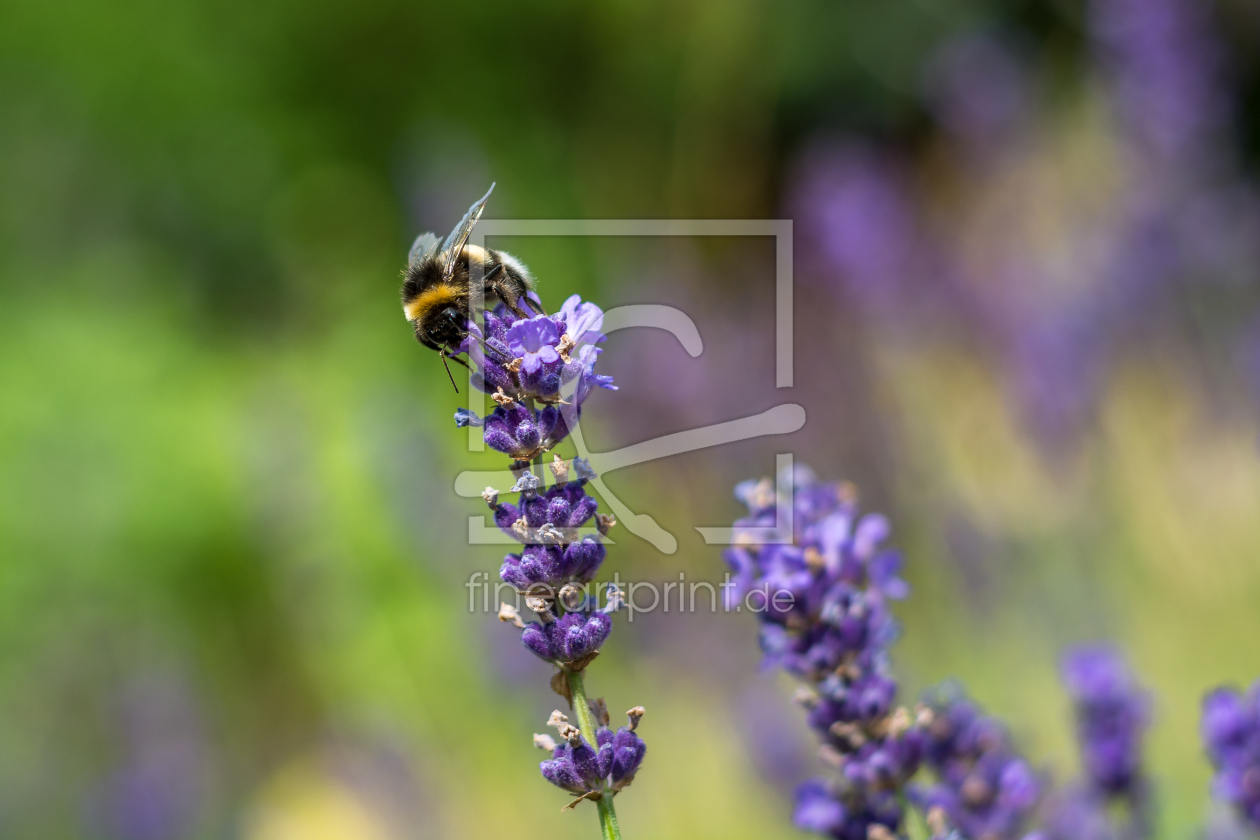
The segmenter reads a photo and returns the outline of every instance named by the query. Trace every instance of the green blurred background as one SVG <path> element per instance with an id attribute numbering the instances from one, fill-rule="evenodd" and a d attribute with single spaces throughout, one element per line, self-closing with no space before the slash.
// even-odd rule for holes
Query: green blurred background
<path id="1" fill-rule="evenodd" d="M 868 506 L 890 513 L 913 587 L 895 660 L 908 697 L 953 676 L 1010 725 L 1034 763 L 1062 781 L 1076 762 L 1056 661 L 1064 644 L 1102 638 L 1122 643 L 1157 700 L 1148 757 L 1161 795 L 1160 837 L 1190 837 L 1207 812 L 1208 768 L 1197 745 L 1197 703 L 1206 687 L 1260 675 L 1260 468 L 1255 404 L 1260 391 L 1255 169 L 1260 153 L 1260 16 L 1251 0 L 1206 5 L 1147 37 L 1106 4 L 1047 0 L 513 3 L 185 3 L 53 1 L 0 7 L 0 834 L 7 838 L 346 840 L 592 835 L 596 819 L 541 780 L 529 738 L 559 701 L 508 627 L 467 609 L 467 576 L 497 570 L 502 551 L 467 544 L 464 518 L 483 509 L 452 492 L 458 472 L 498 462 L 468 452 L 450 417 L 462 401 L 398 315 L 398 270 L 416 233 L 447 230 L 493 179 L 489 218 L 794 218 L 797 232 L 796 387 L 773 389 L 773 253 L 769 241 L 533 238 L 499 242 L 533 267 L 549 308 L 576 292 L 605 306 L 669 302 L 693 316 L 707 345 L 695 360 L 661 332 L 613 335 L 600 364 L 622 387 L 593 397 L 585 414 L 588 441 L 599 451 L 797 401 L 810 418 L 800 432 L 638 466 L 607 477 L 609 488 L 678 537 L 679 551 L 666 556 L 622 531 L 605 569 L 636 580 L 721 579 L 722 559 L 693 530 L 735 518 L 734 481 L 772 472 L 776 453 L 790 450 L 826 477 L 857 481 Z M 655 614 L 620 623 L 587 682 L 614 710 L 646 705 L 647 765 L 618 805 L 628 838 L 790 837 L 790 787 L 819 768 L 789 685 L 761 673 L 750 616 Z"/>

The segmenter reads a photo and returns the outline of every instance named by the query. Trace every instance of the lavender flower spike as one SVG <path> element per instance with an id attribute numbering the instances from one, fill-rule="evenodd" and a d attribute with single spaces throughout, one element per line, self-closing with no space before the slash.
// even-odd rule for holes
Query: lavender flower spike
<path id="1" fill-rule="evenodd" d="M 457 428 L 482 427 L 486 446 L 507 456 L 517 482 L 506 493 L 519 494 L 515 502 L 503 500 L 501 491 L 489 486 L 482 495 L 499 528 L 522 546 L 503 559 L 500 578 L 514 588 L 536 619 L 526 622 L 517 607 L 503 603 L 497 617 L 519 630 L 524 648 L 557 668 L 550 686 L 572 705 L 576 726 L 558 711 L 552 718 L 561 740 L 537 734 L 534 742 L 553 754 L 539 766 L 544 779 L 576 796 L 570 807 L 588 798 L 596 803 L 604 840 L 620 840 L 620 829 L 611 799 L 633 781 L 647 749 L 635 730 L 643 711 L 640 706 L 628 712 L 629 725 L 612 732 L 603 701 L 588 702 L 583 673 L 611 636 L 613 615 L 624 602 L 617 588 L 609 586 L 604 607 L 588 589 L 607 554 L 603 540 L 616 521 L 597 513 L 599 503 L 585 491 L 595 474 L 580 458 L 570 464 L 555 456 L 550 487 L 541 458 L 566 439 L 579 420 L 585 401 L 598 389 L 616 390 L 611 377 L 595 373 L 604 312 L 596 305 L 572 295 L 555 315 L 547 315 L 539 297 L 531 291 L 511 309 L 504 305 L 467 320 L 458 352 L 467 356 L 473 386 L 490 395 L 496 407 L 484 418 L 463 407 L 454 412 Z M 463 224 L 476 224 L 472 211 Z"/>
<path id="2" fill-rule="evenodd" d="M 1106 796 L 1133 799 L 1140 795 L 1142 785 L 1141 762 L 1141 739 L 1149 723 L 1149 698 L 1136 684 L 1123 658 L 1118 651 L 1106 646 L 1076 648 L 1064 658 L 1062 669 L 1063 677 L 1074 703 L 1077 733 L 1087 785 Z"/>
<path id="3" fill-rule="evenodd" d="M 1061 673 L 1073 703 L 1082 767 L 1081 777 L 1050 796 L 1043 809 L 1043 837 L 1047 840 L 1140 840 L 1151 835 L 1149 786 L 1142 771 L 1141 742 L 1149 722 L 1149 698 L 1138 686 L 1119 651 L 1105 644 L 1073 648 L 1063 659 Z"/>
<path id="4" fill-rule="evenodd" d="M 930 716 L 895 706 L 897 685 L 889 666 L 887 651 L 898 631 L 887 605 L 909 593 L 899 575 L 900 555 L 880 547 L 890 528 L 882 515 L 860 515 L 851 486 L 819 483 L 808 469 L 800 468 L 780 477 L 778 487 L 792 486 L 792 499 L 779 499 L 770 480 L 745 482 L 736 487 L 736 496 L 747 505 L 750 515 L 735 522 L 736 544 L 725 555 L 734 575 L 726 589 L 728 609 L 746 601 L 762 621 L 761 642 L 767 664 L 779 667 L 804 682 L 798 699 L 808 708 L 807 720 L 822 742 L 822 757 L 838 771 L 835 779 L 814 779 L 797 788 L 794 821 L 798 827 L 843 840 L 897 836 L 903 821 L 903 807 L 898 795 L 922 762 Z M 779 507 L 791 503 L 794 529 L 791 545 L 757 543 L 756 530 L 775 526 Z"/>

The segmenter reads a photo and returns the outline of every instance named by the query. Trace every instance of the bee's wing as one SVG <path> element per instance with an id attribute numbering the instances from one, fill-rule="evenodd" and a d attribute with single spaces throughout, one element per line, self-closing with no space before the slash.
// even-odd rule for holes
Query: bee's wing
<path id="1" fill-rule="evenodd" d="M 421 262 L 437 253 L 439 249 L 439 244 L 436 236 L 431 231 L 417 237 L 408 253 L 408 265 L 414 265 Z"/>
<path id="2" fill-rule="evenodd" d="M 455 227 L 442 245 L 442 250 L 446 255 L 447 260 L 443 273 L 443 281 L 449 280 L 453 275 L 456 262 L 473 228 L 479 219 L 482 213 L 490 195 L 493 191 L 495 185 L 493 182 L 487 193 L 470 207 L 468 212 L 459 224 Z"/>

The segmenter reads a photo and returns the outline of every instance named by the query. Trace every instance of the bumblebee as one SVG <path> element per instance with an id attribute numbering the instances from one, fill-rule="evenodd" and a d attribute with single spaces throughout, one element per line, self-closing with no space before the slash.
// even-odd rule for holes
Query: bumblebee
<path id="1" fill-rule="evenodd" d="M 486 194 L 469 208 L 468 212 L 440 246 L 434 233 L 425 233 L 416 239 L 410 251 L 400 295 L 405 318 L 412 323 L 417 341 L 441 354 L 445 366 L 449 358 L 467 366 L 455 353 L 468 334 L 468 323 L 474 315 L 472 300 L 478 283 L 482 300 L 495 299 L 502 301 L 517 317 L 530 317 L 519 304 L 533 288 L 533 280 L 524 265 L 507 253 L 467 244 L 470 233 L 479 219 L 494 187 L 493 183 Z"/>

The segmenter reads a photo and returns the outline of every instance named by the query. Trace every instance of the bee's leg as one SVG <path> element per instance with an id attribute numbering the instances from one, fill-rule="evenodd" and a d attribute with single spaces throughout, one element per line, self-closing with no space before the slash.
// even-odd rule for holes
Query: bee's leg
<path id="1" fill-rule="evenodd" d="M 503 302 L 511 312 L 519 318 L 526 319 L 533 317 L 518 304 L 523 293 L 508 282 L 508 278 L 500 278 L 488 285 Z"/>
<path id="2" fill-rule="evenodd" d="M 444 351 L 443 353 L 444 357 L 457 362 L 458 364 L 462 365 L 466 368 L 471 369 L 468 363 L 464 359 L 457 356 Z"/>
<path id="3" fill-rule="evenodd" d="M 496 262 L 494 267 L 486 274 L 486 287 L 495 293 L 518 318 L 533 317 L 519 305 L 520 299 L 526 295 L 532 286 L 527 275 L 515 259 L 501 252 L 492 252 Z"/>
<path id="4" fill-rule="evenodd" d="M 444 364 L 444 368 L 448 374 L 448 378 L 457 394 L 460 392 L 455 382 L 450 370 L 447 361 L 448 357 L 444 351 L 441 355 Z"/>
<path id="5" fill-rule="evenodd" d="M 484 287 L 488 292 L 492 293 L 501 301 L 519 318 L 527 318 L 531 317 L 519 307 L 519 296 L 511 293 L 510 279 L 504 277 L 507 273 L 505 266 L 502 262 L 496 262 L 486 273 L 483 278 Z"/>
<path id="6" fill-rule="evenodd" d="M 444 366 L 452 385 L 457 393 L 460 392 L 449 369 L 449 365 L 446 360 L 453 357 L 448 356 L 448 351 L 443 347 L 422 336 L 417 331 L 416 336 L 418 341 L 424 346 L 436 351 L 442 357 Z M 457 361 L 466 365 L 462 359 L 456 359 Z"/>
<path id="7" fill-rule="evenodd" d="M 512 312 L 519 318 L 528 319 L 534 316 L 527 312 L 518 305 L 518 300 L 505 301 L 505 303 Z"/>

